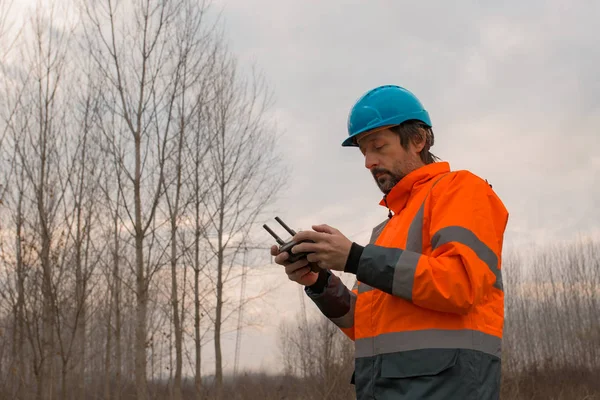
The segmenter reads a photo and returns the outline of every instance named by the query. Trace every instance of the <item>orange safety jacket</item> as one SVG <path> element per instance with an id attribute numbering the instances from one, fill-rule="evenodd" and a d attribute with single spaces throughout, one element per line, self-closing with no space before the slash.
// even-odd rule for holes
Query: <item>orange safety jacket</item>
<path id="1" fill-rule="evenodd" d="M 501 254 L 508 213 L 501 201 L 486 181 L 467 171 L 450 171 L 449 163 L 439 162 L 426 165 L 410 173 L 397 184 L 380 203 L 391 211 L 388 219 L 374 229 L 369 244 L 363 247 L 354 242 L 346 264 L 346 272 L 355 273 L 358 281 L 350 291 L 337 276 L 327 271 L 322 272 L 316 284 L 305 288 L 306 292 L 324 314 L 355 342 L 355 372 L 353 377 L 358 399 L 499 399 L 501 346 L 504 316 L 504 297 L 501 269 Z"/>

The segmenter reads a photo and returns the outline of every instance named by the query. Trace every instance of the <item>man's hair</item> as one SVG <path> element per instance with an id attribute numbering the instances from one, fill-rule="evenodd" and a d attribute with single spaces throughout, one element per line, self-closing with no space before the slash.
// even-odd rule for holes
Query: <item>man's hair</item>
<path id="1" fill-rule="evenodd" d="M 440 160 L 439 158 L 430 152 L 430 148 L 434 145 L 434 135 L 433 130 L 422 122 L 417 120 L 409 120 L 397 126 L 390 128 L 390 130 L 399 136 L 401 144 L 404 149 L 408 149 L 409 141 L 411 141 L 415 144 L 420 144 L 424 139 L 425 143 L 420 155 L 421 160 L 426 164 L 430 164 Z"/>

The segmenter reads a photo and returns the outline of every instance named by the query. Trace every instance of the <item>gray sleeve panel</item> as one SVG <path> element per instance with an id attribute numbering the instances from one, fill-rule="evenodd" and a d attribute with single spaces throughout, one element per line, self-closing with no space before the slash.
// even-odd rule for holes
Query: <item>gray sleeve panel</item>
<path id="1" fill-rule="evenodd" d="M 357 273 L 357 279 L 372 287 L 412 302 L 413 283 L 417 265 L 420 258 L 421 254 L 397 248 L 390 248 L 373 245 L 367 245 L 362 254 Z"/>
<path id="2" fill-rule="evenodd" d="M 364 248 L 359 264 L 357 272 L 357 279 L 361 282 L 390 294 L 393 294 L 393 286 L 396 266 L 403 252 L 400 248 L 387 248 L 370 244 Z"/>
<path id="3" fill-rule="evenodd" d="M 341 318 L 350 312 L 354 303 L 352 298 L 353 294 L 343 283 L 339 277 L 330 273 L 326 288 L 320 293 L 314 293 L 307 287 L 305 287 L 305 292 L 311 299 L 325 316 L 331 319 L 334 318 Z"/>
<path id="4" fill-rule="evenodd" d="M 351 305 L 350 309 L 344 316 L 337 318 L 330 318 L 330 320 L 340 328 L 350 328 L 354 326 L 355 304 L 356 306 L 357 294 L 350 292 L 351 300 Z"/>
<path id="5" fill-rule="evenodd" d="M 435 233 L 432 238 L 432 246 L 434 250 L 443 245 L 450 242 L 460 243 L 465 246 L 470 248 L 487 266 L 494 274 L 496 278 L 494 285 L 498 290 L 503 290 L 502 273 L 498 266 L 499 264 L 498 258 L 495 253 L 470 230 L 460 226 L 448 226 Z"/>

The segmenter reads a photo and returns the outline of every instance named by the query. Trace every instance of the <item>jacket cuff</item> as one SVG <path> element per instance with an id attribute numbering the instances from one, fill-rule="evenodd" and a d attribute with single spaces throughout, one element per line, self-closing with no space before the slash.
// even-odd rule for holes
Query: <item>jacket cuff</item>
<path id="1" fill-rule="evenodd" d="M 344 268 L 344 272 L 351 273 L 356 275 L 358 268 L 360 259 L 364 249 L 364 247 L 357 244 L 357 243 L 353 242 L 350 250 L 349 255 Z"/>
<path id="2" fill-rule="evenodd" d="M 323 292 L 325 289 L 330 275 L 328 271 L 324 269 L 321 269 L 318 276 L 317 281 L 312 285 L 306 287 L 309 291 L 315 294 L 319 294 Z"/>

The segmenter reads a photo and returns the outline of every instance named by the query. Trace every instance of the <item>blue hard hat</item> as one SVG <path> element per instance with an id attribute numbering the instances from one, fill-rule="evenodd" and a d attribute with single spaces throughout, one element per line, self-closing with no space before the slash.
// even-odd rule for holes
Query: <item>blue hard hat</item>
<path id="1" fill-rule="evenodd" d="M 348 117 L 348 137 L 343 141 L 342 146 L 357 146 L 354 139 L 359 134 L 378 128 L 398 125 L 409 120 L 418 120 L 430 127 L 432 126 L 429 115 L 415 95 L 406 89 L 395 85 L 384 85 L 373 89 L 364 94 L 354 105 L 351 110 Z"/>

